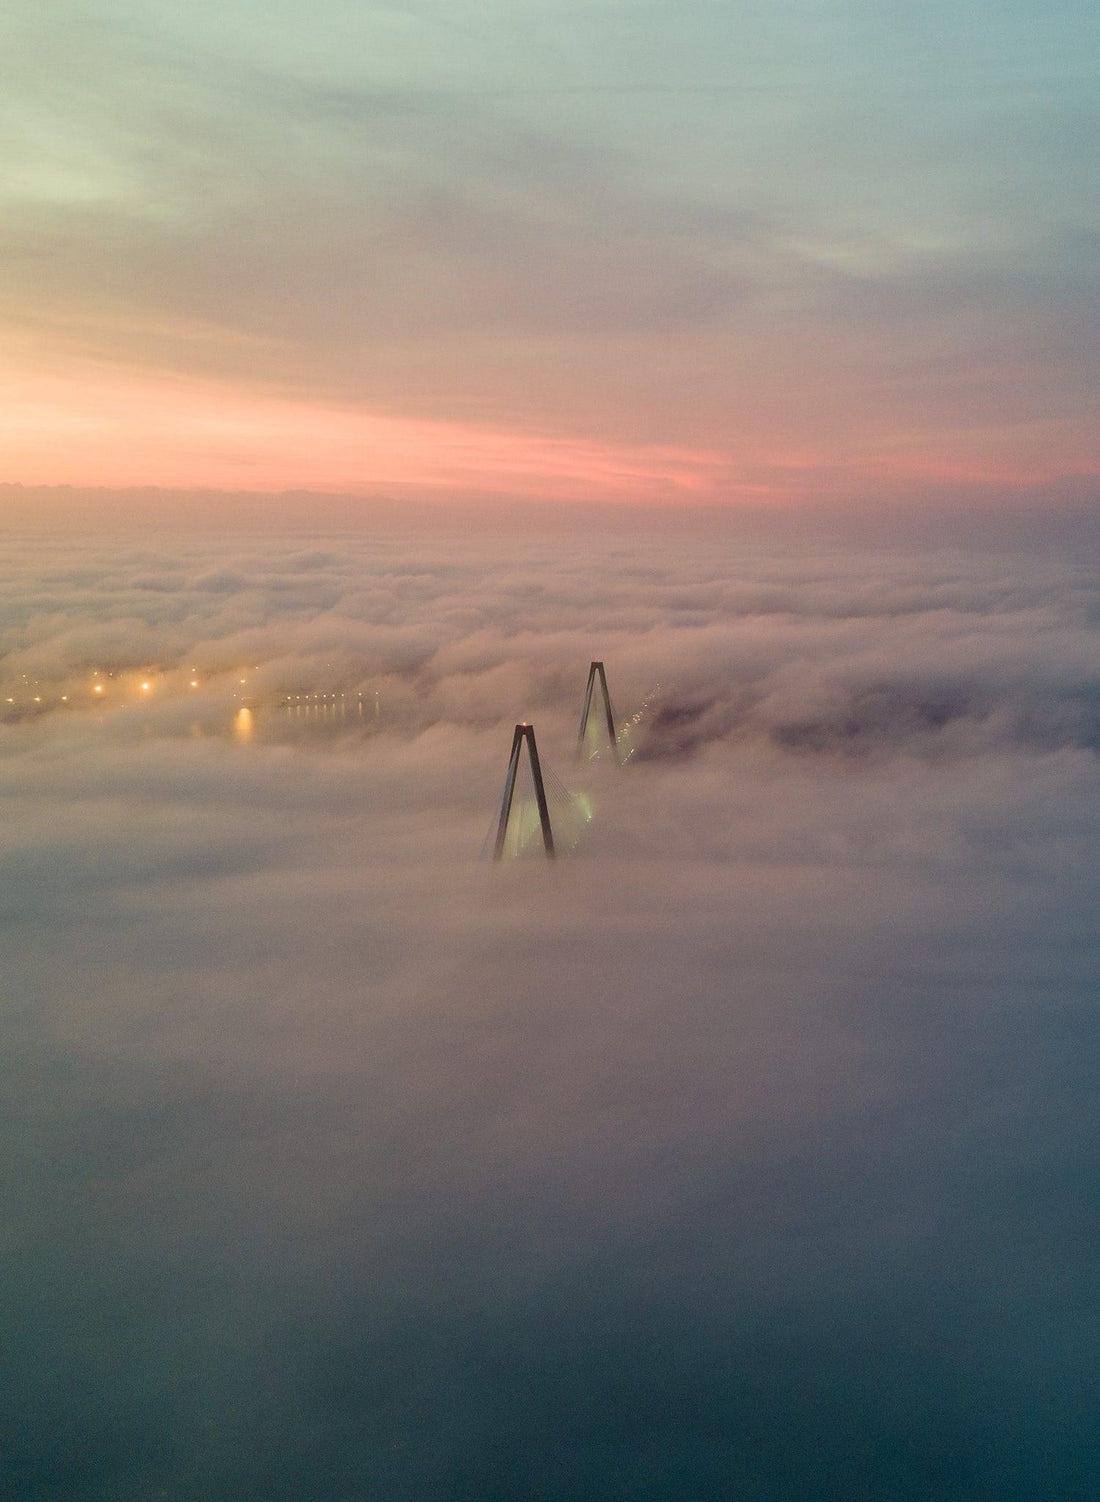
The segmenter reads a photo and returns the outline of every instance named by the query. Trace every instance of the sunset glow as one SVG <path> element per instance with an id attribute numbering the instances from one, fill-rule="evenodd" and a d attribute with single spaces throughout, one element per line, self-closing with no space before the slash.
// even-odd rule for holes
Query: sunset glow
<path id="1" fill-rule="evenodd" d="M 717 495 L 727 464 L 721 455 L 647 446 L 619 447 L 584 441 L 515 434 L 467 425 L 382 416 L 354 409 L 316 406 L 195 383 L 122 380 L 114 372 L 88 372 L 84 378 L 26 378 L 10 372 L 2 388 L 4 451 L 16 477 L 36 476 L 41 484 L 123 487 L 148 485 L 260 489 L 301 488 L 355 492 L 388 485 L 401 489 L 483 489 L 579 499 L 670 499 Z"/>
<path id="2" fill-rule="evenodd" d="M 1076 4 L 898 8 L 800 0 L 778 9 L 663 4 L 569 8 L 548 0 L 501 6 L 350 7 L 328 0 L 308 13 L 281 2 L 264 15 L 231 0 L 224 25 L 207 8 L 121 2 L 102 25 L 66 3 L 64 26 L 19 0 L 0 21 L 9 126 L 0 171 L 7 249 L 0 265 L 0 484 L 323 491 L 443 500 L 488 494 L 538 499 L 724 503 L 983 496 L 1095 495 L 1100 469 L 1096 306 L 1100 136 L 1090 59 L 1100 46 L 1097 9 Z"/>

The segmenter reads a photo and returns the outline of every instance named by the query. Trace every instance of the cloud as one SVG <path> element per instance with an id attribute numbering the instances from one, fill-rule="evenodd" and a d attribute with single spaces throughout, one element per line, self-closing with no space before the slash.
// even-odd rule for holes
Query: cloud
<path id="1" fill-rule="evenodd" d="M 0 723 L 4 1082 L 12 1166 L 3 1269 L 10 1387 L 0 1464 L 14 1494 L 79 1499 L 173 1491 L 197 1497 L 699 1496 L 1006 1495 L 1042 1470 L 1066 1497 L 1088 1493 L 1092 1451 L 1074 1422 L 1097 1378 L 1089 1187 L 1094 1170 L 1098 782 L 1095 578 L 1079 556 L 740 542 L 698 529 L 492 536 L 482 530 L 284 538 L 25 540 L 13 547 L 0 627 L 4 678 L 24 702 Z M 499 793 L 513 723 L 531 716 L 550 767 L 594 801 L 592 834 L 568 859 L 493 867 L 475 860 Z M 589 657 L 603 656 L 621 715 L 660 684 L 627 769 L 576 768 L 570 753 Z M 304 689 L 348 695 L 340 713 L 286 710 L 280 698 Z M 91 669 L 112 675 L 106 708 L 87 695 Z M 254 706 L 251 739 L 232 735 L 243 696 Z M 358 693 L 380 693 L 380 718 L 357 716 Z M 24 672 L 50 704 L 30 714 Z"/>
<path id="2" fill-rule="evenodd" d="M 296 11 L 264 16 L 233 5 L 215 26 L 203 8 L 118 6 L 110 27 L 69 6 L 65 25 L 43 27 L 40 8 L 16 5 L 5 20 L 12 64 L 5 157 L 0 307 L 13 371 L 10 405 L 40 386 L 52 419 L 0 479 L 135 482 L 378 487 L 388 476 L 314 426 L 320 413 L 346 409 L 373 440 L 388 419 L 618 452 L 646 447 L 719 455 L 710 495 L 914 492 L 932 482 L 997 482 L 1007 490 L 1098 471 L 1091 414 L 1095 387 L 1095 115 L 1087 74 L 1088 18 L 1065 10 L 1027 19 L 925 11 L 916 25 L 831 6 L 786 6 L 783 23 L 712 7 L 594 7 L 582 17 L 549 4 L 495 17 L 435 8 L 354 14 L 339 0 L 327 0 L 307 27 Z M 93 446 L 83 474 L 59 473 L 54 429 L 72 424 L 74 452 L 101 428 L 101 398 L 147 384 L 171 431 L 126 413 L 146 445 L 109 433 L 114 469 Z M 264 403 L 297 408 L 296 441 L 261 475 L 248 457 L 278 435 L 243 436 Z M 204 391 L 222 421 L 188 427 L 165 385 Z"/>

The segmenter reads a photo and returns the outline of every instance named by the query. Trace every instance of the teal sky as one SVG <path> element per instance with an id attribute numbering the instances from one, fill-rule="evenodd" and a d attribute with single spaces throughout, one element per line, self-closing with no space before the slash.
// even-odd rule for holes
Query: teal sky
<path id="1" fill-rule="evenodd" d="M 1100 219 L 1100 10 L 1087 4 L 661 3 L 364 5 L 347 3 L 15 4 L 0 19 L 6 81 L 0 112 L 0 324 L 7 419 L 0 479 L 36 483 L 237 483 L 632 495 L 717 498 L 1040 491 L 1096 483 Z"/>

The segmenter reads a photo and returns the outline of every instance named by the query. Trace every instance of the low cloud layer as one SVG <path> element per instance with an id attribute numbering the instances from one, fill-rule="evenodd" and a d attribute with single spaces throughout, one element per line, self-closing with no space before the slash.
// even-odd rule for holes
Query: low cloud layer
<path id="1" fill-rule="evenodd" d="M 1080 558 L 741 545 L 708 537 L 459 540 L 427 533 L 313 540 L 29 542 L 15 546 L 0 618 L 4 1087 L 12 1160 L 2 1280 L 11 1329 L 0 1467 L 14 1496 L 32 1498 L 565 1498 L 1090 1496 L 1097 1476 L 1087 1411 L 1098 1378 L 1094 1227 L 1100 788 L 1100 588 Z M 533 719 L 547 764 L 594 807 L 588 839 L 558 863 L 479 864 L 516 719 Z M 621 773 L 571 760 L 589 658 L 604 658 L 620 718 L 643 708 L 632 761 Z M 345 695 L 321 714 L 298 694 Z"/>

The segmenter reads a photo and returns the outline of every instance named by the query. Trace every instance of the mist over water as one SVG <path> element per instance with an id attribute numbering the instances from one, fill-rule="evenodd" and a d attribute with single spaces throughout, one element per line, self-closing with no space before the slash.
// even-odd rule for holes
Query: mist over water
<path id="1" fill-rule="evenodd" d="M 11 541 L 0 613 L 0 1053 L 6 1141 L 0 1473 L 9 1496 L 53 1502 L 237 1499 L 876 1499 L 1092 1498 L 1098 1491 L 1097 1024 L 1100 969 L 1100 576 L 1085 553 L 869 550 L 679 534 L 468 539 L 391 529 L 375 537 Z M 532 720 L 547 767 L 593 814 L 581 838 L 556 861 L 479 862 L 517 720 Z M 572 759 L 590 659 L 604 659 L 619 721 L 639 715 L 624 769 Z"/>

